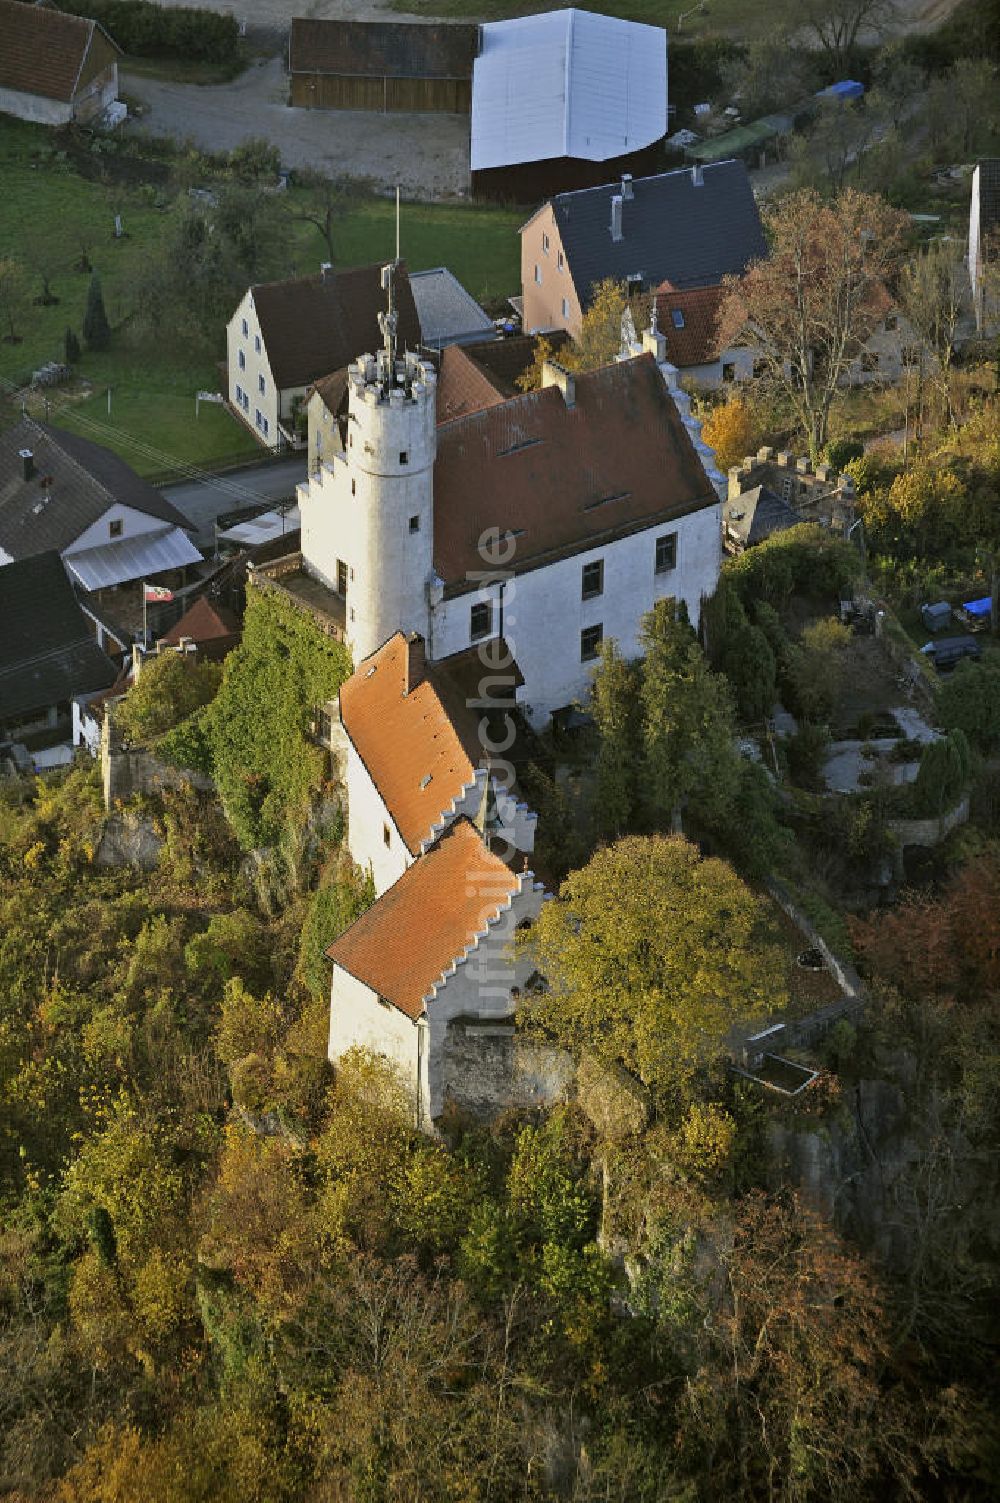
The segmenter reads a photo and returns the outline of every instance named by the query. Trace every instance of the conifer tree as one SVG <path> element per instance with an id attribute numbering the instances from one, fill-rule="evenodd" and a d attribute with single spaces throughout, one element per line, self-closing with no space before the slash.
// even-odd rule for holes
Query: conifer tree
<path id="1" fill-rule="evenodd" d="M 600 738 L 596 770 L 596 826 L 601 837 L 614 838 L 629 830 L 635 807 L 635 773 L 639 757 L 640 719 L 639 675 L 636 666 L 624 659 L 614 638 L 602 642 L 600 660 L 594 675 L 592 709 Z"/>
<path id="2" fill-rule="evenodd" d="M 87 303 L 83 323 L 83 336 L 88 348 L 94 350 L 104 350 L 109 346 L 111 339 L 111 330 L 106 314 L 99 277 L 96 270 L 92 275 L 88 290 Z"/>
<path id="3" fill-rule="evenodd" d="M 79 339 L 71 327 L 67 327 L 64 338 L 65 364 L 72 366 L 80 360 L 81 350 Z"/>

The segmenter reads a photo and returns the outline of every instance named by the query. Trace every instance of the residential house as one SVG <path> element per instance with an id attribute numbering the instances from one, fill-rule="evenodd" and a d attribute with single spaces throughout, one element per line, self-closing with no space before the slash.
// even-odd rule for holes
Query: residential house
<path id="1" fill-rule="evenodd" d="M 18 0 L 0 0 L 0 112 L 33 122 L 57 126 L 90 122 L 102 116 L 117 97 L 119 48 L 98 21 Z"/>
<path id="2" fill-rule="evenodd" d="M 531 927 L 544 901 L 544 889 L 529 870 L 514 873 L 467 817 L 451 822 L 437 840 L 326 952 L 333 963 L 329 1057 L 336 1062 L 349 1048 L 364 1047 L 391 1060 L 412 1097 L 417 1125 L 430 1131 L 448 1101 L 494 1095 L 502 1083 L 502 1105 L 536 1105 L 552 1098 L 566 1079 L 537 1056 L 518 1080 L 513 1018 L 519 998 L 537 982 L 531 959 L 514 945 L 519 932 Z M 501 1079 L 492 1086 L 480 1078 L 489 1072 L 489 1053 L 499 1044 L 505 1048 Z M 478 1036 L 479 1048 L 469 1047 L 469 1035 Z"/>
<path id="3" fill-rule="evenodd" d="M 609 181 L 625 171 L 642 174 L 655 168 L 667 129 L 667 38 L 664 29 L 572 8 L 483 24 L 473 72 L 471 135 L 472 194 L 526 203 L 550 194 Z"/>
<path id="4" fill-rule="evenodd" d="M 475 24 L 442 22 L 426 24 L 403 21 L 365 21 L 339 18 L 333 20 L 293 18 L 289 41 L 290 104 L 298 107 L 389 112 L 442 112 L 469 114 L 473 65 L 478 45 L 479 29 Z"/>
<path id="5" fill-rule="evenodd" d="M 706 389 L 715 389 L 751 379 L 759 373 L 755 350 L 746 346 L 722 343 L 718 330 L 718 317 L 726 293 L 722 285 L 677 289 L 665 280 L 652 295 L 657 314 L 657 322 L 666 340 L 668 358 L 689 384 Z"/>
<path id="6" fill-rule="evenodd" d="M 577 338 L 596 286 L 608 277 L 635 293 L 654 291 L 665 284 L 676 290 L 717 286 L 725 276 L 741 274 L 750 263 L 767 255 L 764 232 L 746 168 L 740 161 L 729 161 L 636 179 L 625 176 L 617 182 L 577 192 L 560 194 L 543 204 L 521 229 L 521 270 L 524 330 L 531 332 L 564 329 Z"/>
<path id="7" fill-rule="evenodd" d="M 113 451 L 75 434 L 24 417 L 0 435 L 0 566 L 53 549 L 61 555 L 66 571 L 82 593 L 82 606 L 92 617 L 99 642 L 106 640 L 101 608 L 112 605 L 115 591 L 143 580 L 179 585 L 188 566 L 202 563 L 202 556 L 189 539 L 190 522 Z"/>
<path id="8" fill-rule="evenodd" d="M 970 209 L 968 265 L 972 289 L 977 332 L 982 335 L 995 326 L 997 309 L 1000 299 L 996 286 L 988 287 L 986 269 L 990 262 L 1000 262 L 1000 159 L 988 159 L 977 164 L 972 177 Z"/>
<path id="9" fill-rule="evenodd" d="M 228 398 L 231 406 L 264 445 L 276 449 L 293 440 L 297 412 L 311 384 L 330 373 L 346 368 L 360 349 L 377 345 L 379 338 L 378 314 L 384 303 L 381 266 L 374 265 L 339 272 L 326 265 L 316 274 L 251 286 L 241 301 L 227 327 Z M 409 348 L 416 349 L 421 341 L 421 328 L 405 265 L 398 266 L 396 281 L 399 338 Z"/>
<path id="10" fill-rule="evenodd" d="M 48 742 L 69 733 L 70 704 L 75 695 L 87 699 L 107 689 L 116 679 L 118 669 L 95 639 L 90 621 L 85 617 L 57 550 L 50 549 L 0 567 L 0 739 L 27 737 Z"/>
<path id="11" fill-rule="evenodd" d="M 614 636 L 628 656 L 638 652 L 641 617 L 662 596 L 681 598 L 696 621 L 702 598 L 715 588 L 721 557 L 720 498 L 725 488 L 667 363 L 663 336 L 651 329 L 626 360 L 576 377 L 554 362 L 546 366 L 542 387 L 437 423 L 437 374 L 414 356 L 365 355 L 349 369 L 345 447 L 323 457 L 299 492 L 302 585 L 329 591 L 328 616 L 350 645 L 356 663 L 369 657 L 398 630 L 420 633 L 433 663 L 504 639 L 523 676 L 517 702 L 534 724 L 586 695 L 602 639 Z"/>

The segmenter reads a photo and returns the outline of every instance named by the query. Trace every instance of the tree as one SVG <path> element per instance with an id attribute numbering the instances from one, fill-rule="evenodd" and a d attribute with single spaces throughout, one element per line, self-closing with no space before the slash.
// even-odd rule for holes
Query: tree
<path id="1" fill-rule="evenodd" d="M 724 672 L 734 690 L 741 720 L 748 725 L 761 723 L 770 715 L 775 702 L 776 688 L 776 666 L 775 657 L 766 635 L 757 625 L 747 625 L 734 636 L 727 647 L 723 661 Z"/>
<path id="2" fill-rule="evenodd" d="M 841 192 L 852 169 L 859 169 L 863 156 L 878 137 L 881 125 L 877 110 L 867 105 L 863 108 L 853 101 L 828 98 L 819 101 L 809 132 L 793 136 L 790 152 L 793 182 L 800 188 L 816 187 L 825 196 Z"/>
<path id="3" fill-rule="evenodd" d="M 922 816 L 940 816 L 956 804 L 968 786 L 970 771 L 970 750 L 968 741 L 963 731 L 955 729 L 946 736 L 928 743 L 922 750 L 913 796 Z"/>
<path id="4" fill-rule="evenodd" d="M 828 205 L 811 189 L 786 195 L 764 214 L 772 251 L 767 259 L 754 263 L 740 279 L 730 279 L 719 317 L 720 338 L 726 343 L 741 341 L 757 350 L 775 387 L 787 397 L 808 439 L 811 454 L 817 460 L 827 439 L 831 406 L 849 370 L 883 316 L 885 285 L 895 269 L 906 218 L 879 198 L 848 189 Z"/>
<path id="5" fill-rule="evenodd" d="M 81 355 L 81 349 L 79 340 L 72 328 L 67 327 L 64 338 L 64 352 L 66 364 L 72 366 L 79 362 Z"/>
<path id="6" fill-rule="evenodd" d="M 322 237 L 329 262 L 333 264 L 337 261 L 335 232 L 339 223 L 356 203 L 361 193 L 361 186 L 356 179 L 340 176 L 330 178 L 312 168 L 296 170 L 293 189 L 286 195 L 284 205 L 287 215 L 292 221 L 312 225 Z"/>
<path id="7" fill-rule="evenodd" d="M 992 755 L 1000 745 L 1000 669 L 987 663 L 977 664 L 966 662 L 959 665 L 938 690 L 937 711 L 940 723 L 951 731 L 961 730 L 973 746 L 986 756 Z"/>
<path id="8" fill-rule="evenodd" d="M 749 404 L 744 398 L 737 396 L 713 408 L 703 422 L 702 438 L 714 451 L 718 467 L 725 473 L 731 467 L 740 463 L 747 456 L 756 452 L 758 437 L 758 428 Z"/>
<path id="9" fill-rule="evenodd" d="M 222 668 L 216 663 L 192 661 L 185 654 L 169 651 L 147 662 L 141 674 L 115 712 L 115 722 L 125 737 L 137 744 L 142 744 L 168 731 L 214 698 L 221 680 Z"/>
<path id="10" fill-rule="evenodd" d="M 951 378 L 957 328 L 962 315 L 967 272 L 949 240 L 934 240 L 923 252 L 906 263 L 902 269 L 899 286 L 899 301 L 907 319 L 931 358 L 931 376 L 939 390 L 951 425 L 955 425 Z M 924 348 L 919 351 L 921 380 L 923 372 Z"/>
<path id="11" fill-rule="evenodd" d="M 0 318 L 7 327 L 7 331 L 3 336 L 3 342 L 11 345 L 21 343 L 22 336 L 17 332 L 29 303 L 29 293 L 26 274 L 21 264 L 11 258 L 2 258 L 0 262 Z"/>
<path id="12" fill-rule="evenodd" d="M 728 1029 L 738 1020 L 751 1020 L 780 1007 L 783 987 L 781 958 L 761 935 L 763 912 L 760 902 L 724 861 L 700 858 L 696 847 L 679 837 L 630 837 L 597 852 L 583 869 L 569 875 L 557 900 L 543 906 L 529 942 L 549 988 L 532 1003 L 529 1017 L 575 1055 L 586 1049 L 607 1067 L 622 1065 L 651 1089 L 662 1107 L 678 1108 L 694 1096 L 697 1076 L 719 1059 Z"/>
<path id="13" fill-rule="evenodd" d="M 527 366 L 515 380 L 515 387 L 523 392 L 541 389 L 544 364 L 556 357 L 552 342 L 543 335 L 535 339 L 531 364 Z"/>
<path id="14" fill-rule="evenodd" d="M 581 322 L 581 330 L 571 349 L 563 352 L 562 361 L 572 370 L 585 372 L 614 362 L 621 350 L 621 320 L 628 303 L 624 286 L 611 278 L 606 278 L 593 288 L 591 300 Z"/>
<path id="15" fill-rule="evenodd" d="M 265 180 L 274 183 L 280 170 L 280 151 L 273 143 L 264 138 L 249 137 L 242 142 L 229 153 L 228 165 L 235 178 L 243 184 L 255 185 Z"/>
<path id="16" fill-rule="evenodd" d="M 604 836 L 616 837 L 628 830 L 634 811 L 636 794 L 635 773 L 639 757 L 640 728 L 639 723 L 639 673 L 636 666 L 623 658 L 614 639 L 603 640 L 598 666 L 594 674 L 591 707 L 600 738 L 596 770 L 596 806 L 598 831 Z"/>
<path id="17" fill-rule="evenodd" d="M 934 79 L 928 92 L 928 115 L 931 140 L 938 150 L 967 160 L 980 144 L 987 150 L 993 133 L 992 123 L 996 118 L 999 87 L 995 66 L 986 58 L 970 56 L 958 59 L 946 73 Z"/>
<path id="18" fill-rule="evenodd" d="M 881 34 L 891 22 L 896 12 L 896 0 L 786 0 L 790 24 L 803 30 L 807 38 L 816 44 L 824 55 L 835 78 L 843 77 L 845 68 L 851 61 L 862 34 Z"/>
<path id="19" fill-rule="evenodd" d="M 100 351 L 106 349 L 111 341 L 111 329 L 107 318 L 99 276 L 95 270 L 90 280 L 82 328 L 84 339 L 89 349 Z"/>
<path id="20" fill-rule="evenodd" d="M 677 820 L 686 801 L 712 820 L 717 820 L 733 799 L 739 782 L 739 755 L 734 745 L 735 719 L 731 693 L 726 678 L 711 671 L 688 623 L 679 618 L 674 600 L 661 600 L 643 620 L 641 637 L 644 653 L 642 668 L 643 750 L 642 774 L 646 801 L 654 818 Z"/>

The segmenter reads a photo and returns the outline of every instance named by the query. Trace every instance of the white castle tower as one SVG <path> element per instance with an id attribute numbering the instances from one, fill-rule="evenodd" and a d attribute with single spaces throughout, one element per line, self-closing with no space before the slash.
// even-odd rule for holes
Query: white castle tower
<path id="1" fill-rule="evenodd" d="M 432 368 L 409 352 L 397 356 L 394 262 L 382 271 L 388 306 L 379 319 L 385 345 L 375 355 L 363 354 L 348 370 L 347 446 L 300 489 L 303 567 L 345 598 L 345 633 L 356 665 L 398 630 L 429 636 L 428 586 L 433 572 L 433 469 L 436 451 L 436 376 Z"/>

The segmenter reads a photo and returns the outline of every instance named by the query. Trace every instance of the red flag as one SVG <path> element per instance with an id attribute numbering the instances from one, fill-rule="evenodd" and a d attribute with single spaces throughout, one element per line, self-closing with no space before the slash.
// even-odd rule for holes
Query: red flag
<path id="1" fill-rule="evenodd" d="M 148 584 L 144 584 L 144 602 L 171 602 L 174 598 L 173 592 L 167 588 Z"/>

